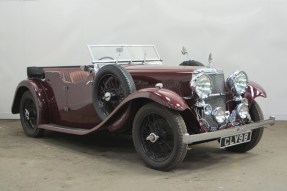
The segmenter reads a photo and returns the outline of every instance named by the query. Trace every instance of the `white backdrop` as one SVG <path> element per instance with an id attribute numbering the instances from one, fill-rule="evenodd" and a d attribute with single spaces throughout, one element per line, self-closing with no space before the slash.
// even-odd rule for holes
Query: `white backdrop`
<path id="1" fill-rule="evenodd" d="M 185 0 L 174 1 L 170 0 L 0 0 L 0 118 L 16 118 L 20 116 L 11 114 L 10 110 L 16 86 L 21 80 L 26 78 L 26 66 L 64 65 L 75 65 L 90 64 L 90 58 L 85 44 L 155 44 L 161 56 L 165 60 L 165 64 L 177 65 L 185 58 L 180 53 L 181 46 L 185 45 L 190 52 L 191 58 L 206 63 L 209 52 L 213 52 L 215 66 L 224 70 L 227 76 L 237 69 L 247 71 L 250 79 L 262 85 L 268 93 L 268 99 L 257 99 L 266 115 L 275 114 L 278 119 L 287 120 L 286 98 L 287 92 L 286 78 L 287 36 L 287 1 L 281 0 Z"/>

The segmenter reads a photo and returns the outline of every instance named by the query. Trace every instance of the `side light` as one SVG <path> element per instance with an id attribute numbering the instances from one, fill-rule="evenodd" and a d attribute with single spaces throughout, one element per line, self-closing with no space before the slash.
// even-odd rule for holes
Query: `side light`
<path id="1" fill-rule="evenodd" d="M 210 115 L 212 112 L 212 106 L 210 104 L 206 104 L 204 107 L 204 114 L 206 115 Z"/>

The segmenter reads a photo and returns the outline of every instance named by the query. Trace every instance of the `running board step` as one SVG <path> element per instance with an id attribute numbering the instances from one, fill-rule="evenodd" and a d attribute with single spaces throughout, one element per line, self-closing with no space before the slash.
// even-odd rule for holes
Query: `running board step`
<path id="1" fill-rule="evenodd" d="M 78 135 L 83 135 L 87 134 L 92 130 L 88 129 L 74 128 L 71 127 L 63 126 L 62 126 L 54 124 L 40 124 L 38 128 L 54 131 L 66 133 Z"/>

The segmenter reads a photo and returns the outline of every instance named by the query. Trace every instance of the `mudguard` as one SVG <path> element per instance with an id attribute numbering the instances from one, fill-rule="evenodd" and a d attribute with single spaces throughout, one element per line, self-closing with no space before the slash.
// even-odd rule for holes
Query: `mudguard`
<path id="1" fill-rule="evenodd" d="M 132 115 L 136 113 L 137 112 L 130 109 L 131 104 L 130 103 L 136 102 L 140 102 L 144 100 L 147 100 L 156 102 L 164 106 L 174 110 L 180 111 L 184 111 L 187 109 L 191 110 L 190 109 L 189 107 L 180 95 L 172 91 L 167 89 L 153 88 L 146 88 L 135 92 L 131 94 L 123 100 L 120 104 L 108 117 L 105 121 L 107 121 L 117 114 L 120 109 L 124 107 L 124 105 L 129 105 L 128 110 L 120 116 L 122 117 L 117 120 L 113 121 L 113 123 L 109 126 L 109 130 L 113 132 L 118 130 L 122 128 L 124 123 L 125 123 L 129 120 Z"/>
<path id="2" fill-rule="evenodd" d="M 16 89 L 14 98 L 11 110 L 13 114 L 21 113 L 20 112 L 20 103 L 22 96 L 24 92 L 29 90 L 33 96 L 36 105 L 37 111 L 37 124 L 47 123 L 49 114 L 48 113 L 48 106 L 46 98 L 46 95 L 43 89 L 43 87 L 40 80 L 35 79 L 33 80 L 24 80 L 20 82 Z"/>
<path id="3" fill-rule="evenodd" d="M 173 91 L 167 89 L 161 88 L 163 89 L 157 88 L 144 88 L 146 89 L 142 89 L 130 95 L 125 99 L 124 98 L 123 104 L 131 101 L 132 100 L 143 98 L 149 99 L 158 103 L 169 108 L 179 111 L 183 111 L 187 109 L 191 109 L 189 107 L 180 95 L 179 95 Z"/>
<path id="4" fill-rule="evenodd" d="M 244 96 L 244 97 L 248 99 L 249 104 L 250 106 L 252 102 L 253 102 L 256 97 L 262 97 L 266 98 L 267 96 L 266 91 L 258 84 L 254 82 L 250 81 L 249 81 L 247 90 Z"/>

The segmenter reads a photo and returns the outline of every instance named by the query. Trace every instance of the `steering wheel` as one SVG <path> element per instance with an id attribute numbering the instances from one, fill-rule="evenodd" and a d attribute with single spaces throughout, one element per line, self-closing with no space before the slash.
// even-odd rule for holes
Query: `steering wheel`
<path id="1" fill-rule="evenodd" d="M 107 56 L 105 56 L 99 59 L 100 60 L 114 60 L 114 58 Z"/>

